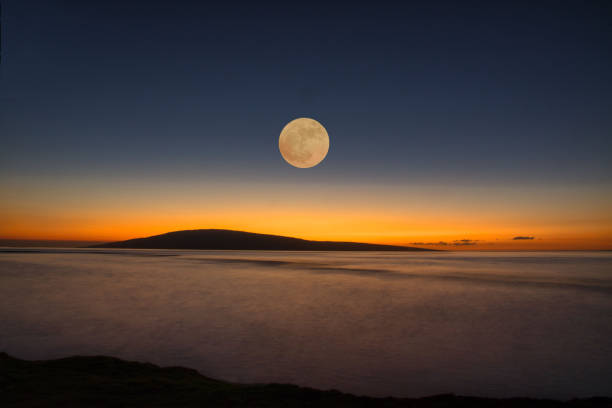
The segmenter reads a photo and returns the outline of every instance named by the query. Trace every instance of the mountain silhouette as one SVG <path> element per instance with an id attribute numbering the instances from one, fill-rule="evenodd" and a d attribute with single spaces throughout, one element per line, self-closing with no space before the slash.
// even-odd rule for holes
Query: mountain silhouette
<path id="1" fill-rule="evenodd" d="M 239 231 L 216 229 L 200 229 L 198 230 L 188 230 L 171 232 L 145 238 L 140 238 L 94 245 L 89 247 L 98 248 L 164 249 L 189 249 L 212 250 L 282 250 L 305 251 L 430 251 L 430 249 L 389 245 L 348 242 L 324 241 L 316 241 L 273 235 L 262 234 Z"/>

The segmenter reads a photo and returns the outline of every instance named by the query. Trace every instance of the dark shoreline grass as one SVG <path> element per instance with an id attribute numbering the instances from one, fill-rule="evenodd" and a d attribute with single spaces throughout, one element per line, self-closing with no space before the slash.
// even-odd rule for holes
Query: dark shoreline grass
<path id="1" fill-rule="evenodd" d="M 84 357 L 80 356 L 41 361 L 28 361 L 15 358 L 0 352 L 0 406 L 5 407 L 219 407 L 413 407 L 417 408 L 472 407 L 612 407 L 612 398 L 592 398 L 563 401 L 524 398 L 496 399 L 457 396 L 450 394 L 415 399 L 359 397 L 333 390 L 325 391 L 285 384 L 237 384 L 208 378 L 191 369 L 179 367 L 161 367 L 148 363 L 130 362 L 111 357 L 99 356 Z"/>

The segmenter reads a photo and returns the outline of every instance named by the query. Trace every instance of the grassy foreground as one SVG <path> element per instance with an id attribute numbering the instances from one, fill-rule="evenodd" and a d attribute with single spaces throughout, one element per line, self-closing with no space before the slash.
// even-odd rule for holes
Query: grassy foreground
<path id="1" fill-rule="evenodd" d="M 612 398 L 595 398 L 566 401 L 523 399 L 492 399 L 444 395 L 415 399 L 359 397 L 334 391 L 322 391 L 290 385 L 275 384 L 263 385 L 247 385 L 224 382 L 202 376 L 196 370 L 178 367 L 163 368 L 147 363 L 130 362 L 105 356 L 75 357 L 44 361 L 26 361 L 12 357 L 5 353 L 0 353 L 0 407 L 179 407 L 420 407 L 605 407 L 612 407 Z"/>

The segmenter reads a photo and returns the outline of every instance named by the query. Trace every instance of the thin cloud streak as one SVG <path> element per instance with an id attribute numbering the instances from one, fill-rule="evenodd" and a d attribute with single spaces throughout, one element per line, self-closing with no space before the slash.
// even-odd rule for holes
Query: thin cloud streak
<path id="1" fill-rule="evenodd" d="M 461 240 L 456 240 L 449 242 L 445 241 L 431 242 L 412 242 L 409 244 L 418 246 L 421 245 L 421 246 L 425 245 L 444 246 L 461 246 L 476 245 L 479 240 L 463 239 L 459 239 Z"/>

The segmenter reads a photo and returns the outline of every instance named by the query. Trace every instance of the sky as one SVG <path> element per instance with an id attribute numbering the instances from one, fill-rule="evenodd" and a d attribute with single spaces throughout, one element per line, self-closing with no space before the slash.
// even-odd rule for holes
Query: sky
<path id="1" fill-rule="evenodd" d="M 0 239 L 112 241 L 184 229 L 223 228 L 328 240 L 347 240 L 453 249 L 612 249 L 612 3 L 608 1 L 498 1 L 256 2 L 147 1 L 3 0 L 0 72 Z M 285 124 L 298 117 L 314 118 L 325 126 L 331 140 L 325 161 L 310 169 L 291 168 L 278 152 L 278 137 Z"/>

